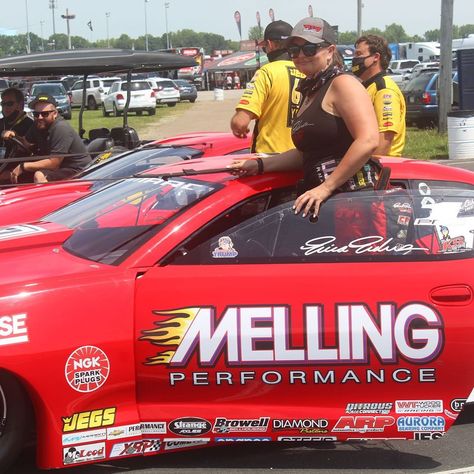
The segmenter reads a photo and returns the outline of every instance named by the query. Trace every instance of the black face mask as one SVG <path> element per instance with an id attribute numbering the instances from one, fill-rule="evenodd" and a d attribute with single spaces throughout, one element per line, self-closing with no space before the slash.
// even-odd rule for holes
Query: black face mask
<path id="1" fill-rule="evenodd" d="M 369 55 L 364 57 L 360 56 L 358 57 L 354 57 L 352 60 L 352 67 L 351 69 L 352 73 L 358 77 L 359 77 L 369 68 L 364 63 L 367 58 L 371 56 L 372 55 Z"/>

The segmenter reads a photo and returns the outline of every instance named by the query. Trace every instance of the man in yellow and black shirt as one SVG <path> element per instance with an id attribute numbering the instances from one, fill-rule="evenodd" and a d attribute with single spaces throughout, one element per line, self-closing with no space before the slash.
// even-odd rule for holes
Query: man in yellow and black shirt
<path id="1" fill-rule="evenodd" d="M 264 40 L 259 44 L 265 51 L 270 62 L 258 70 L 247 87 L 236 107 L 236 112 L 231 120 L 231 128 L 234 134 L 239 137 L 245 137 L 249 131 L 249 125 L 252 120 L 256 121 L 253 132 L 252 152 L 279 153 L 294 148 L 291 136 L 291 123 L 299 108 L 301 99 L 301 94 L 295 90 L 304 75 L 295 68 L 294 63 L 290 60 L 285 48 L 285 39 L 291 35 L 292 26 L 284 21 L 274 21 L 267 26 L 264 33 Z"/>
<path id="2" fill-rule="evenodd" d="M 378 121 L 379 131 L 379 145 L 374 154 L 394 156 L 401 156 L 405 145 L 406 127 L 405 117 L 406 113 L 405 99 L 397 84 L 387 75 L 386 70 L 390 63 L 391 57 L 391 51 L 386 40 L 378 35 L 367 35 L 359 38 L 355 44 L 355 56 L 352 62 L 352 72 L 362 80 L 372 100 Z"/>

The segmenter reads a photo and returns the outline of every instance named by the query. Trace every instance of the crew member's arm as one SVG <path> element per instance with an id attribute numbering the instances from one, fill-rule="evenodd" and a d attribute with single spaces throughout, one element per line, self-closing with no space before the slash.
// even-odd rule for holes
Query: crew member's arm
<path id="1" fill-rule="evenodd" d="M 55 170 L 59 168 L 64 158 L 65 157 L 57 156 L 36 161 L 24 162 L 19 165 L 12 170 L 11 175 L 11 180 L 14 184 L 18 182 L 18 177 L 25 171 L 33 173 L 38 170 L 43 169 Z"/>
<path id="2" fill-rule="evenodd" d="M 241 109 L 237 109 L 236 113 L 234 115 L 231 120 L 231 129 L 234 135 L 240 138 L 245 138 L 250 131 L 249 128 L 250 121 L 257 119 L 257 116 L 253 113 L 249 111 Z"/>
<path id="3" fill-rule="evenodd" d="M 374 105 L 379 131 L 379 142 L 374 154 L 381 155 L 390 155 L 392 145 L 397 133 L 402 116 L 400 101 L 395 92 L 387 88 L 378 90 L 374 98 Z"/>

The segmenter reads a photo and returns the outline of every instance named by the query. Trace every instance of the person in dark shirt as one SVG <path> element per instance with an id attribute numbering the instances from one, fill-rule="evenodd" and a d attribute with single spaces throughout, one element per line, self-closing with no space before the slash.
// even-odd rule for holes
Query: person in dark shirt
<path id="1" fill-rule="evenodd" d="M 24 112 L 24 95 L 18 88 L 8 88 L 3 91 L 1 95 L 1 103 L 3 116 L 0 120 L 0 158 L 9 158 L 25 156 L 28 152 L 17 145 L 11 140 L 5 139 L 4 135 L 10 135 L 6 132 L 14 131 L 16 135 L 24 137 L 33 124 L 33 120 Z M 6 163 L 0 164 L 0 181 L 10 180 L 10 173 L 17 165 L 16 163 Z"/>
<path id="2" fill-rule="evenodd" d="M 33 174 L 34 182 L 39 183 L 54 181 L 70 178 L 86 167 L 91 161 L 84 144 L 79 136 L 65 120 L 58 114 L 56 100 L 49 95 L 41 94 L 33 99 L 29 106 L 33 110 L 34 124 L 24 138 L 18 137 L 22 143 L 32 151 L 33 155 L 48 157 L 35 161 L 26 161 L 17 166 L 11 173 L 11 181 L 14 183 L 18 182 L 18 177 L 24 173 Z"/>

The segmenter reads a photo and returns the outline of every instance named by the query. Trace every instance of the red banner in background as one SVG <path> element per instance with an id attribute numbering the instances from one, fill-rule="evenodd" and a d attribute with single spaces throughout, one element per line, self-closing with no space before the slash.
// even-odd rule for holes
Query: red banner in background
<path id="1" fill-rule="evenodd" d="M 242 39 L 241 28 L 241 15 L 239 11 L 235 11 L 234 16 L 234 18 L 236 22 L 238 28 L 239 34 L 240 39 Z"/>
<path id="2" fill-rule="evenodd" d="M 308 6 L 308 15 L 309 17 L 313 17 L 313 8 L 311 4 L 309 5 Z"/>
<path id="3" fill-rule="evenodd" d="M 275 16 L 274 11 L 271 7 L 269 10 L 269 15 L 270 19 L 272 22 L 275 21 Z"/>

